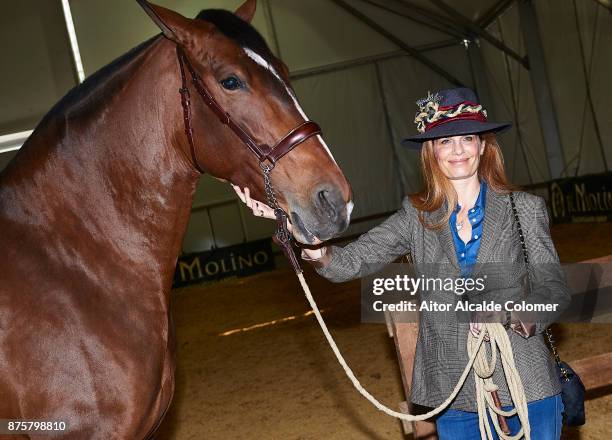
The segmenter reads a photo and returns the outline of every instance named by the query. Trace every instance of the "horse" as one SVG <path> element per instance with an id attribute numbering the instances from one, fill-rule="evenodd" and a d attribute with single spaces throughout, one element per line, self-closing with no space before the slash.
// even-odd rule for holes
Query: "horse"
<path id="1" fill-rule="evenodd" d="M 139 0 L 143 9 L 163 31 L 95 73 L 61 99 L 42 120 L 0 177 L 0 246 L 6 259 L 0 270 L 0 419 L 65 421 L 66 429 L 25 434 L 24 438 L 99 439 L 151 439 L 171 403 L 174 387 L 174 336 L 170 309 L 172 280 L 200 172 L 251 190 L 254 198 L 265 200 L 261 160 L 244 143 L 244 139 L 226 126 L 229 120 L 258 145 L 277 145 L 308 121 L 290 85 L 287 66 L 274 56 L 259 33 L 250 25 L 257 1 L 247 0 L 234 12 L 205 9 L 193 20 L 173 11 Z M 348 227 L 352 202 L 351 188 L 318 130 L 311 130 L 296 149 L 286 149 L 269 174 L 280 207 L 287 213 L 296 239 L 306 244 L 336 236 Z M 197 95 L 204 89 L 223 112 L 221 116 L 209 102 Z"/>

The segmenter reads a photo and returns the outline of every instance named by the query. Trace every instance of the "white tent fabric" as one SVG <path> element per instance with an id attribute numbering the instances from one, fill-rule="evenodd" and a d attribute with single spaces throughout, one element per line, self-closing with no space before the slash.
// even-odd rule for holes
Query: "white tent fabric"
<path id="1" fill-rule="evenodd" d="M 0 17 L 0 43 L 2 58 L 2 67 L 0 71 L 0 135 L 28 130 L 32 130 L 38 121 L 74 84 L 73 70 L 68 41 L 65 37 L 65 27 L 60 2 L 42 2 L 35 0 L 22 0 L 18 2 L 3 2 Z"/>
<path id="2" fill-rule="evenodd" d="M 510 179 L 519 184 L 541 183 L 550 179 L 546 147 L 539 120 L 530 71 L 509 55 L 467 29 L 464 21 L 427 0 L 260 0 L 254 23 L 272 48 L 289 65 L 297 95 L 308 115 L 322 126 L 328 145 L 353 186 L 356 206 L 353 217 L 357 218 L 396 209 L 405 193 L 419 190 L 419 153 L 404 148 L 398 142 L 405 136 L 414 133 L 415 101 L 433 90 L 452 87 L 449 76 L 472 88 L 484 73 L 491 99 L 488 110 L 492 119 L 513 121 L 515 128 L 500 137 Z M 612 97 L 612 13 L 595 0 L 532 0 L 539 25 L 539 30 L 565 162 L 563 175 L 581 175 L 605 171 L 612 163 L 612 129 L 605 106 Z M 85 69 L 88 75 L 158 31 L 136 3 L 119 0 L 69 0 Z M 273 228 L 272 222 L 254 218 L 237 203 L 230 186 L 205 177 L 199 185 L 184 250 L 192 251 L 269 236 Z M 522 57 L 527 54 L 517 2 L 499 0 L 445 1 L 472 23 L 488 25 L 485 31 Z M 24 58 L 22 67 L 15 65 L 0 74 L 3 100 L 12 96 L 9 107 L 3 106 L 0 127 L 21 126 L 19 121 L 40 117 L 40 104 L 33 95 L 16 92 L 29 87 L 16 71 L 32 72 L 33 63 Z M 159 0 L 153 1 L 191 17 L 207 7 L 235 10 L 242 0 Z M 399 40 L 449 73 L 446 78 L 403 51 Z M 343 1 L 396 38 L 395 43 L 341 6 Z M 472 39 L 470 51 L 481 50 L 483 66 L 471 62 L 463 39 Z M 49 89 L 52 94 L 64 93 L 71 85 L 57 82 L 66 90 Z M 349 233 L 363 230 L 371 222 L 353 227 Z M 3 27 L 10 29 L 10 17 L 3 17 Z M 587 82 L 591 93 L 593 112 L 587 96 Z M 10 153 L 0 156 L 0 165 L 7 160 Z M 52 56 L 42 48 L 41 56 Z M 57 40 L 56 30 L 48 37 Z M 495 9 L 504 12 L 495 18 Z"/>
<path id="3" fill-rule="evenodd" d="M 486 73 L 494 99 L 491 115 L 500 120 L 514 121 L 514 128 L 502 136 L 500 144 L 505 158 L 508 176 L 514 183 L 527 184 L 546 181 L 550 179 L 543 139 L 534 98 L 531 79 L 528 71 L 515 60 L 486 42 L 480 42 L 484 54 Z M 517 7 L 510 9 L 494 24 L 488 30 L 518 53 L 526 53 L 521 32 Z"/>
<path id="4" fill-rule="evenodd" d="M 356 207 L 367 206 L 370 212 L 383 212 L 395 208 L 396 202 L 400 196 L 400 189 L 393 149 L 386 123 L 374 65 L 365 65 L 345 70 L 313 76 L 295 81 L 294 86 L 308 116 L 312 119 L 318 121 L 323 130 L 326 141 L 332 150 L 337 162 L 351 183 L 356 200 Z"/>
<path id="5" fill-rule="evenodd" d="M 581 175 L 605 171 L 602 153 L 604 151 L 608 166 L 612 166 L 612 129 L 606 106 L 612 95 L 612 14 L 592 1 L 555 1 L 536 2 L 542 39 L 551 82 L 568 169 L 570 175 Z M 584 47 L 584 53 L 595 111 L 595 115 L 591 114 L 586 98 L 587 94 L 581 56 L 580 38 Z M 601 146 L 594 131 L 593 117 L 597 118 L 602 138 Z M 574 3 L 578 13 L 574 13 Z M 578 25 L 582 31 L 578 33 Z"/>

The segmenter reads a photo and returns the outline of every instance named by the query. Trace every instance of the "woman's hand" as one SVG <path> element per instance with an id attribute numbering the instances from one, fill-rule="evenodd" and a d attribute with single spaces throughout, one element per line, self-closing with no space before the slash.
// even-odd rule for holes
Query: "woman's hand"
<path id="1" fill-rule="evenodd" d="M 274 211 L 271 207 L 264 203 L 251 198 L 250 195 L 250 191 L 248 187 L 245 187 L 243 191 L 240 187 L 235 185 L 231 184 L 234 190 L 242 202 L 244 202 L 248 208 L 252 210 L 253 215 L 260 217 L 271 219 L 276 219 Z M 290 233 L 292 232 L 292 226 L 290 222 L 287 222 L 287 228 Z"/>
<path id="2" fill-rule="evenodd" d="M 239 186 L 231 184 L 234 190 L 242 202 L 244 202 L 248 208 L 250 208 L 255 216 L 271 219 L 276 219 L 274 211 L 271 207 L 264 203 L 253 199 L 250 196 L 250 190 L 246 186 L 243 191 Z M 311 260 L 317 260 L 322 258 L 325 254 L 324 248 L 318 249 L 303 249 L 302 255 Z M 290 222 L 287 222 L 287 228 L 290 233 L 292 233 L 292 226 Z M 314 245 L 322 243 L 321 241 L 315 238 Z"/>
<path id="3" fill-rule="evenodd" d="M 474 337 L 478 338 L 483 328 L 483 323 L 491 323 L 498 322 L 504 324 L 507 318 L 506 313 L 502 311 L 496 312 L 490 312 L 486 311 L 484 312 L 473 312 L 472 315 L 470 325 L 470 331 Z M 488 336 L 485 336 L 484 340 L 488 341 L 489 340 Z"/>
<path id="4" fill-rule="evenodd" d="M 479 322 L 470 322 L 470 331 L 475 338 L 479 337 L 481 330 L 482 332 L 483 323 Z M 486 335 L 484 339 L 488 341 L 490 339 Z"/>

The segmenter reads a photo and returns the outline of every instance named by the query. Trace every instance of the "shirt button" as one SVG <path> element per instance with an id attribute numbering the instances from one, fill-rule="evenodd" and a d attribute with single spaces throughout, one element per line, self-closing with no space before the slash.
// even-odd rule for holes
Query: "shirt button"
<path id="1" fill-rule="evenodd" d="M 478 239 L 478 235 L 476 234 L 474 237 L 474 239 Z"/>
<path id="2" fill-rule="evenodd" d="M 472 213 L 475 212 L 475 209 L 472 209 L 471 211 Z"/>
<path id="3" fill-rule="evenodd" d="M 475 221 L 476 223 L 476 219 L 472 219 L 473 224 Z"/>
<path id="4" fill-rule="evenodd" d="M 466 255 L 463 253 L 461 253 L 461 257 L 464 257 Z"/>

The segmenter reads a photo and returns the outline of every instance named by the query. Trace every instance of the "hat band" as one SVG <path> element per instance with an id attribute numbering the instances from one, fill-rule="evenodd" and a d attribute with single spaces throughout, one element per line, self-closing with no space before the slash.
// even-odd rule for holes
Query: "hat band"
<path id="1" fill-rule="evenodd" d="M 429 123 L 425 125 L 425 133 L 435 127 L 451 122 L 459 120 L 473 120 L 481 122 L 487 122 L 487 119 L 483 113 L 479 112 L 477 113 L 461 113 L 453 117 L 440 119 L 436 121 Z"/>
<path id="2" fill-rule="evenodd" d="M 417 125 L 417 129 L 420 133 L 424 133 L 427 129 L 435 126 L 439 123 L 449 122 L 447 120 L 462 119 L 467 119 L 478 120 L 486 122 L 487 113 L 482 107 L 482 105 L 469 101 L 464 101 L 452 106 L 442 106 L 436 101 L 432 100 L 421 104 L 414 121 Z M 463 115 L 472 115 L 474 114 L 481 115 L 478 117 L 463 117 Z"/>

